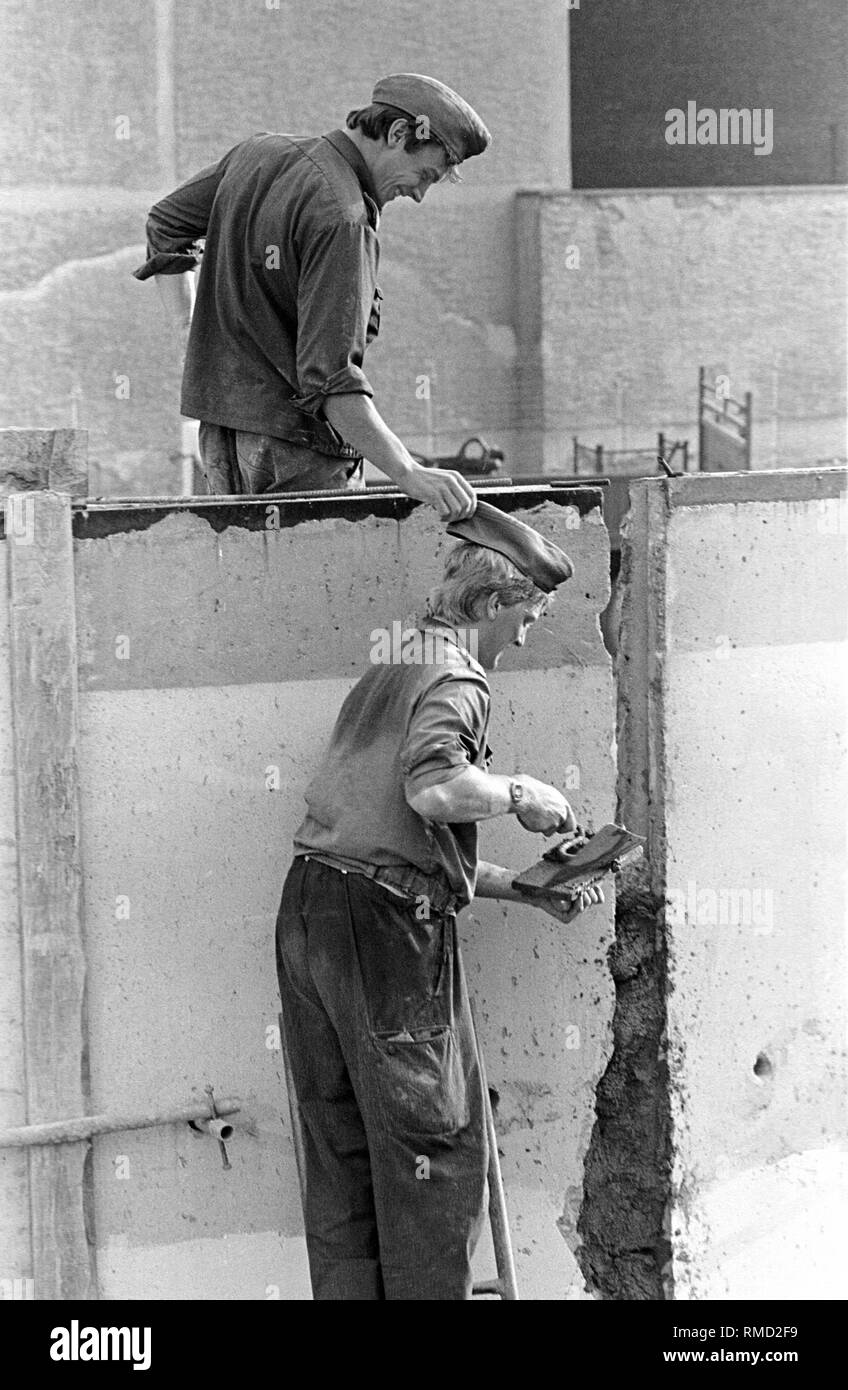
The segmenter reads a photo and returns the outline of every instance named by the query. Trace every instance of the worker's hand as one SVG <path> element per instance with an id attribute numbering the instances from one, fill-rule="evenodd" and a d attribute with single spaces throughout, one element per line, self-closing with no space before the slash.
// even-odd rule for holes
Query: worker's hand
<path id="1" fill-rule="evenodd" d="M 527 830 L 547 836 L 560 832 L 570 832 L 577 829 L 576 817 L 566 798 L 554 787 L 528 776 L 522 775 L 515 778 L 524 791 L 524 799 L 518 804 L 516 812 L 519 823 Z"/>
<path id="2" fill-rule="evenodd" d="M 458 472 L 436 468 L 426 468 L 416 463 L 414 470 L 398 485 L 407 495 L 436 509 L 442 521 L 452 521 L 465 518 L 473 514 L 477 500 L 475 492 L 468 481 Z"/>
<path id="3" fill-rule="evenodd" d="M 602 887 L 598 884 L 583 888 L 573 899 L 549 897 L 535 898 L 533 903 L 562 924 L 570 922 L 583 911 L 587 908 L 597 903 L 603 903 L 604 897 Z"/>

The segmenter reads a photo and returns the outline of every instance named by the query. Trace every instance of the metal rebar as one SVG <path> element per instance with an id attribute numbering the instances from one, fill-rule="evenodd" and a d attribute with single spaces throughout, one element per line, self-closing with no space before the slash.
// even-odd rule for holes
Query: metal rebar
<path id="1" fill-rule="evenodd" d="M 497 1292 L 504 1301 L 518 1301 L 519 1297 L 513 1253 L 495 1130 L 493 1113 L 482 1050 L 476 1025 L 476 1011 L 471 1000 L 471 1017 L 484 1100 L 484 1106 L 489 1152 L 488 1178 L 489 1196 L 489 1218 L 498 1276 L 496 1280 L 486 1280 L 474 1286 L 475 1294 Z"/>

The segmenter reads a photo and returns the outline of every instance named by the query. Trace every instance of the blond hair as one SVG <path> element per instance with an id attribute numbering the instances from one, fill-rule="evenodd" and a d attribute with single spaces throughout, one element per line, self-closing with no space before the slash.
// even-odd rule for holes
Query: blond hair
<path id="1" fill-rule="evenodd" d="M 447 554 L 442 582 L 432 590 L 427 603 L 427 615 L 452 623 L 477 621 L 483 614 L 483 609 L 489 597 L 494 594 L 505 608 L 518 604 L 545 601 L 548 597 L 508 559 L 497 551 L 469 542 L 460 542 Z"/>

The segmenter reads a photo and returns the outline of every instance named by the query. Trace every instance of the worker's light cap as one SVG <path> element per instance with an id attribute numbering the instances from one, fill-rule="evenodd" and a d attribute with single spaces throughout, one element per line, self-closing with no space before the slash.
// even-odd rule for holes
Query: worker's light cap
<path id="1" fill-rule="evenodd" d="M 474 515 L 452 522 L 446 528 L 448 533 L 469 542 L 497 551 L 508 559 L 542 591 L 549 593 L 573 574 L 573 565 L 566 553 L 523 522 L 482 501 L 478 501 Z"/>
<path id="2" fill-rule="evenodd" d="M 444 145 L 452 161 L 457 163 L 484 152 L 492 140 L 490 133 L 476 112 L 454 91 L 436 79 L 421 74 L 401 73 L 382 78 L 376 85 L 372 94 L 372 103 L 394 106 L 416 120 L 425 117 L 429 125 L 430 133 Z"/>

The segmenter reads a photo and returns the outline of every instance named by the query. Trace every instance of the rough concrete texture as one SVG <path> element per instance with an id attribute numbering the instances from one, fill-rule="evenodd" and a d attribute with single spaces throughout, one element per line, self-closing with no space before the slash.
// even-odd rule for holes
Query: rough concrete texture
<path id="1" fill-rule="evenodd" d="M 589 1289 L 603 1299 L 663 1299 L 671 1250 L 666 1216 L 671 1158 L 668 1071 L 665 1054 L 667 958 L 663 929 L 663 903 L 652 883 L 653 843 L 649 830 L 648 806 L 650 797 L 648 720 L 641 717 L 652 677 L 647 651 L 657 636 L 648 614 L 652 558 L 633 544 L 624 544 L 618 587 L 625 597 L 621 631 L 616 634 L 618 687 L 617 735 L 619 799 L 615 819 L 647 837 L 649 860 L 640 859 L 620 876 L 616 898 L 615 940 L 607 956 L 617 995 L 612 1025 L 613 1047 L 606 1070 L 597 1088 L 595 1125 L 586 1158 L 577 1255 Z M 644 537 L 649 534 L 643 490 L 633 498 L 638 521 L 626 523 L 624 537 L 641 519 Z"/>
<path id="2" fill-rule="evenodd" d="M 88 497 L 88 438 L 85 430 L 59 430 L 0 428 L 0 494 L 48 489 L 67 493 L 73 496 Z"/>
<path id="3" fill-rule="evenodd" d="M 103 256 L 65 262 L 29 288 L 0 292 L 0 355 L 6 367 L 0 379 L 0 417 L 5 425 L 55 428 L 76 424 L 89 430 L 90 495 L 167 495 L 179 492 L 179 381 L 178 346 L 156 291 L 133 280 L 130 273 L 144 258 L 143 243 Z"/>
<path id="4" fill-rule="evenodd" d="M 121 525 L 138 519 L 125 513 L 109 522 L 114 531 L 100 541 L 77 541 L 78 583 L 77 611 L 80 682 L 83 689 L 124 689 L 355 676 L 369 656 L 371 629 L 411 615 L 438 579 L 442 558 L 454 541 L 440 529 L 429 526 L 420 507 L 401 523 L 318 518 L 288 526 L 286 503 L 279 507 L 281 529 L 248 530 L 234 525 L 219 533 L 201 515 L 149 510 L 143 515 L 156 521 L 146 529 L 120 532 Z M 605 607 L 609 584 L 605 566 L 606 533 L 597 510 L 582 517 L 577 507 L 549 504 L 528 512 L 542 533 L 559 536 L 575 564 L 575 582 L 566 586 L 525 652 L 504 654 L 499 671 L 572 667 L 586 669 L 599 662 L 596 613 Z M 374 526 L 398 537 L 377 562 L 374 552 Z M 157 583 L 156 605 L 138 573 L 168 575 L 173 568 L 173 581 Z M 326 566 L 340 546 L 347 560 L 329 582 Z M 317 624 L 311 594 L 321 595 L 321 623 Z M 261 622 L 245 624 L 245 612 L 262 614 Z M 120 635 L 129 638 L 125 648 L 115 649 Z"/>
<path id="5" fill-rule="evenodd" d="M 630 744 L 620 785 L 622 813 L 633 828 L 649 836 L 649 888 L 665 902 L 667 1058 L 671 1133 L 668 1230 L 672 1251 L 666 1286 L 675 1298 L 845 1297 L 844 1260 L 837 1237 L 846 1209 L 844 823 L 845 777 L 845 471 L 827 473 L 739 475 L 634 485 L 637 502 L 630 524 L 630 586 L 625 594 L 619 723 Z M 646 748 L 642 779 L 632 748 Z M 627 1041 L 618 1029 L 613 1060 Z M 624 1022 L 629 1029 L 644 1026 L 632 1013 Z"/>
<path id="6" fill-rule="evenodd" d="M 14 764 L 10 656 L 8 571 L 5 540 L 0 547 L 0 706 L 0 904 L 0 1128 L 13 1127 L 26 1123 L 24 1052 L 22 1027 L 23 1009 L 16 820 L 16 789 Z M 0 1289 L 6 1289 L 2 1281 L 32 1278 L 32 1265 L 27 1158 L 26 1151 L 0 1150 Z"/>
<path id="7" fill-rule="evenodd" d="M 606 1299 L 660 1300 L 664 1295 L 663 1279 L 671 1251 L 665 1222 L 669 1168 L 669 1116 L 667 1069 L 664 1054 L 666 957 L 657 902 L 632 881 L 620 885 L 616 898 L 616 938 L 607 956 L 617 992 L 613 1022 L 613 1052 L 596 1094 L 596 1120 L 585 1164 L 583 1200 L 577 1229 L 581 1242 L 577 1255 L 589 1289 Z"/>
<path id="8" fill-rule="evenodd" d="M 175 1128 L 97 1138 L 94 1145 L 94 1198 L 101 1293 L 116 1298 L 309 1297 L 282 1065 L 274 1031 L 278 1012 L 272 934 L 292 834 L 303 812 L 302 792 L 344 695 L 368 658 L 372 628 L 405 616 L 434 579 L 445 538 L 435 519 L 419 507 L 404 519 L 304 521 L 271 534 L 233 525 L 217 533 L 197 514 L 169 514 L 143 531 L 121 531 L 75 542 L 80 662 L 80 741 L 92 1097 L 96 1110 L 183 1102 L 206 1086 L 244 1098 L 225 1173 L 215 1143 Z M 523 1297 L 582 1297 L 583 1284 L 572 1250 L 583 1158 L 591 1130 L 595 1086 L 605 1064 L 612 999 L 603 955 L 611 937 L 609 901 L 565 930 L 534 909 L 483 903 L 461 918 L 463 946 L 491 1082 L 499 1092 L 504 1174 Z M 596 621 L 608 595 L 606 532 L 594 513 L 552 502 L 519 514 L 562 543 L 575 560 L 576 581 L 528 644 L 493 677 L 495 764 L 507 772 L 522 768 L 565 786 L 580 816 L 606 820 L 613 812 L 611 673 Z M 483 854 L 520 868 L 537 857 L 538 842 L 511 823 L 485 827 Z M 492 1272 L 483 1249 L 478 1272 Z"/>
<path id="9" fill-rule="evenodd" d="M 104 185 L 47 185 L 0 187 L 0 237 L 4 250 L 0 274 L 0 291 L 19 290 L 33 287 L 64 261 L 87 261 L 110 253 L 120 247 L 139 246 L 139 262 L 143 259 L 144 225 L 147 209 L 161 194 L 161 186 L 155 183 L 147 190 L 115 188 Z"/>
<path id="10" fill-rule="evenodd" d="M 652 446 L 660 429 L 673 438 L 688 436 L 696 465 L 698 366 L 727 374 L 733 396 L 753 391 L 753 467 L 764 468 L 799 466 L 844 456 L 845 265 L 846 203 L 844 189 L 741 189 L 667 192 L 525 194 L 519 198 L 520 292 L 523 309 L 519 325 L 523 424 L 535 446 L 535 467 L 571 470 L 573 434 L 586 443 L 625 448 Z"/>
<path id="11" fill-rule="evenodd" d="M 455 88 L 477 109 L 495 138 L 485 157 L 469 161 L 462 174 L 468 188 L 569 181 L 568 8 L 557 0 L 539 0 L 530 25 L 512 0 L 491 0 L 458 6 L 449 0 L 434 0 L 423 14 L 417 0 L 379 0 L 365 7 L 357 0 L 317 0 L 306 8 L 296 0 L 280 0 L 279 8 L 248 0 L 181 0 L 177 6 L 176 71 L 180 173 L 185 176 L 214 156 L 220 146 L 253 130 L 265 128 L 299 132 L 328 129 L 353 108 L 366 104 L 376 79 L 389 72 L 410 71 L 431 74 Z M 229 80 L 233 70 L 239 73 L 239 82 Z"/>
<path id="12" fill-rule="evenodd" d="M 41 4 L 36 0 L 12 0 L 4 5 L 0 22 L 0 47 L 4 54 L 4 81 L 0 90 L 0 125 L 5 131 L 4 156 L 0 171 L 3 183 L 113 183 L 126 187 L 145 187 L 158 171 L 155 112 L 155 33 L 153 0 L 86 0 L 85 5 Z"/>

